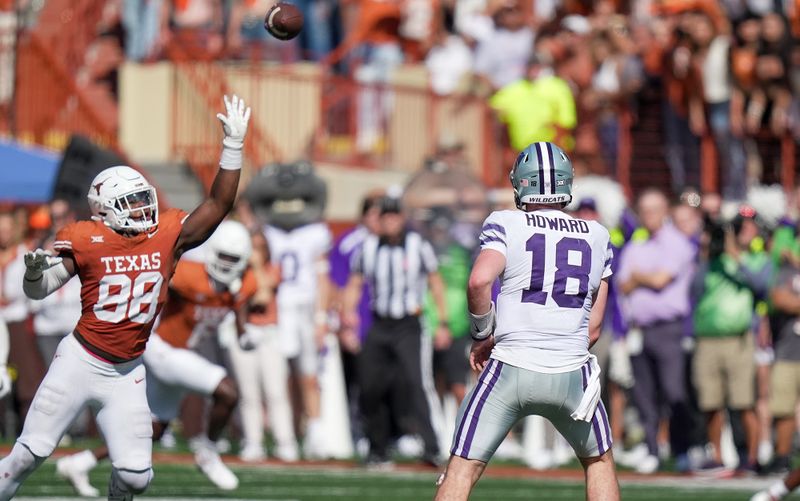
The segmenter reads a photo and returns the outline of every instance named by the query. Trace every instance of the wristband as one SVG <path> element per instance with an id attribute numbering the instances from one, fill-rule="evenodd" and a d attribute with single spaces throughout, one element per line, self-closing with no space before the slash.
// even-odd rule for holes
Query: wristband
<path id="1" fill-rule="evenodd" d="M 223 144 L 223 148 L 219 164 L 221 169 L 230 170 L 240 170 L 242 167 L 242 160 L 243 156 L 241 146 L 237 149 L 231 147 L 224 143 Z"/>
<path id="2" fill-rule="evenodd" d="M 478 341 L 482 341 L 488 338 L 494 332 L 496 324 L 495 311 L 495 306 L 492 301 L 489 312 L 481 315 L 476 315 L 469 311 L 470 321 L 470 335 L 473 340 Z"/>

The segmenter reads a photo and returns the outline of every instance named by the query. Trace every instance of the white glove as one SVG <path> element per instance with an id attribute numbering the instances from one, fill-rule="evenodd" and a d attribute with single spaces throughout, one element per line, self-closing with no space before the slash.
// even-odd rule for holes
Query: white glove
<path id="1" fill-rule="evenodd" d="M 256 328 L 246 328 L 245 332 L 240 335 L 238 341 L 239 341 L 239 345 L 242 350 L 249 351 L 254 349 L 264 341 L 266 337 L 266 333 L 264 329 Z"/>
<path id="2" fill-rule="evenodd" d="M 0 399 L 4 398 L 11 392 L 12 386 L 12 381 L 6 365 L 0 365 Z"/>
<path id="3" fill-rule="evenodd" d="M 628 389 L 634 386 L 634 377 L 627 344 L 625 340 L 614 340 L 609 347 L 609 379 L 613 381 L 622 387 Z"/>
<path id="4" fill-rule="evenodd" d="M 235 94 L 229 102 L 228 96 L 224 96 L 224 102 L 226 110 L 226 116 L 219 112 L 216 116 L 222 123 L 225 136 L 223 140 L 223 145 L 227 148 L 238 150 L 242 150 L 244 139 L 246 134 L 251 111 L 249 107 L 245 108 L 245 102 L 236 95 Z"/>
<path id="5" fill-rule="evenodd" d="M 24 256 L 24 262 L 27 269 L 25 274 L 26 278 L 33 280 L 37 280 L 42 274 L 46 270 L 61 263 L 63 258 L 59 257 L 54 257 L 48 252 L 38 247 L 34 252 L 26 252 Z"/>

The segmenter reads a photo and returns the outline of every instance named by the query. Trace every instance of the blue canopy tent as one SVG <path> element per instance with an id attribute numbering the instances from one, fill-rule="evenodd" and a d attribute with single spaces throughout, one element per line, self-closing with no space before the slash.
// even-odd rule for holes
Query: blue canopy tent
<path id="1" fill-rule="evenodd" d="M 22 203 L 40 203 L 50 201 L 58 170 L 61 155 L 44 149 L 24 146 L 15 142 L 0 141 L 0 201 L 8 201 Z"/>

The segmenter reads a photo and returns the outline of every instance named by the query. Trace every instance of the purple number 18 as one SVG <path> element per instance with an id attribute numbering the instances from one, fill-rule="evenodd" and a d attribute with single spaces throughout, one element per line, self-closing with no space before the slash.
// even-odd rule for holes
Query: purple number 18
<path id="1" fill-rule="evenodd" d="M 559 307 L 578 308 L 582 307 L 588 293 L 589 277 L 591 269 L 591 248 L 587 241 L 580 239 L 568 237 L 563 237 L 556 245 L 556 268 L 553 281 L 552 294 L 553 299 Z M 534 234 L 526 241 L 526 250 L 532 253 L 530 288 L 522 290 L 522 302 L 545 305 L 548 294 L 544 289 L 544 281 L 546 238 L 544 234 Z M 568 277 L 578 280 L 578 292 L 573 294 L 567 294 L 566 289 Z M 569 251 L 575 251 L 580 253 L 580 265 L 569 264 Z"/>

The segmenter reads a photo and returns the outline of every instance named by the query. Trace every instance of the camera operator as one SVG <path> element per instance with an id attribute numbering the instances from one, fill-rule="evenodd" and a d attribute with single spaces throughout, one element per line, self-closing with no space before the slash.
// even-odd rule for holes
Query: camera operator
<path id="1" fill-rule="evenodd" d="M 733 429 L 740 419 L 744 429 L 742 440 L 736 440 L 740 455 L 739 470 L 751 470 L 755 468 L 758 439 L 758 427 L 755 411 L 754 382 L 755 378 L 754 337 L 751 330 L 757 303 L 767 297 L 772 271 L 771 259 L 763 249 L 763 241 L 755 210 L 743 205 L 731 223 L 725 223 L 706 215 L 707 250 L 694 279 L 692 291 L 696 306 L 693 316 L 697 344 L 693 362 L 693 374 L 700 410 L 706 414 L 708 439 L 714 448 L 712 460 L 705 466 L 709 469 L 722 469 L 720 442 L 725 408 L 729 410 Z"/>

